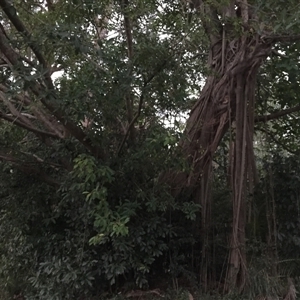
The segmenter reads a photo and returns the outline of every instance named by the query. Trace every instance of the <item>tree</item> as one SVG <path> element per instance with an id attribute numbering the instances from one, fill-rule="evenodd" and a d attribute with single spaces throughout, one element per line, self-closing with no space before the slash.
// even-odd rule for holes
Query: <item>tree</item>
<path id="1" fill-rule="evenodd" d="M 160 184 L 167 184 L 174 198 L 180 199 L 186 194 L 190 194 L 194 202 L 201 205 L 200 228 L 202 249 L 201 280 L 207 287 L 210 276 L 208 267 L 211 202 L 211 188 L 214 156 L 224 136 L 228 133 L 230 146 L 228 170 L 232 201 L 232 231 L 230 235 L 229 265 L 225 281 L 227 290 L 237 287 L 242 291 L 247 281 L 247 263 L 245 247 L 246 202 L 247 191 L 252 192 L 256 179 L 256 170 L 253 146 L 253 137 L 256 123 L 275 119 L 298 111 L 300 107 L 291 101 L 277 110 L 277 103 L 268 95 L 264 107 L 258 102 L 257 83 L 265 80 L 264 72 L 270 59 L 274 59 L 283 62 L 282 56 L 293 55 L 298 60 L 297 54 L 299 4 L 293 0 L 288 7 L 281 1 L 204 1 L 176 1 L 172 3 L 160 1 L 103 1 L 96 3 L 85 1 L 17 1 L 13 4 L 6 0 L 0 0 L 2 20 L 0 34 L 1 65 L 2 71 L 0 89 L 1 108 L 0 115 L 12 140 L 2 139 L 1 159 L 57 188 L 74 169 L 74 159 L 88 153 L 109 168 L 101 170 L 107 175 L 119 159 L 131 158 L 131 152 L 147 142 L 145 138 L 157 126 L 161 126 L 159 118 L 185 111 L 190 113 L 179 141 L 165 134 L 163 143 L 176 145 L 169 154 L 185 158 L 183 167 L 162 164 L 159 179 Z M 198 99 L 192 97 L 204 77 L 205 84 Z M 276 82 L 263 82 L 274 90 L 285 78 L 276 78 Z M 290 69 L 289 80 L 297 82 L 297 69 Z M 60 69 L 65 72 L 55 83 L 51 75 Z M 283 103 L 280 92 L 276 101 Z M 265 61 L 266 67 L 259 73 Z M 268 115 L 268 109 L 274 110 Z M 36 153 L 37 144 L 40 150 Z"/>

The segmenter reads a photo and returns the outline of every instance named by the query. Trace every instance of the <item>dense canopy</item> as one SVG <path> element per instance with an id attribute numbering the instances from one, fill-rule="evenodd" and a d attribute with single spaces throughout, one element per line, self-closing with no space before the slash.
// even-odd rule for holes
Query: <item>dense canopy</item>
<path id="1" fill-rule="evenodd" d="M 176 287 L 197 288 L 201 293 L 242 294 L 248 299 L 277 295 L 283 299 L 294 299 L 299 271 L 295 267 L 299 258 L 300 235 L 299 199 L 300 75 L 299 69 L 300 21 L 300 1 L 263 0 L 192 0 L 188 1 L 138 0 L 95 1 L 85 0 L 0 0 L 0 204 L 1 208 L 0 243 L 0 286 L 5 299 L 11 296 L 29 299 L 89 299 L 121 290 Z"/>

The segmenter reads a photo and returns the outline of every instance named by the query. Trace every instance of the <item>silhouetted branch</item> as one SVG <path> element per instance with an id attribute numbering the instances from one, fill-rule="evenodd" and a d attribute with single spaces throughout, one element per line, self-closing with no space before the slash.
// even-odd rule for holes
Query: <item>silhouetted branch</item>
<path id="1" fill-rule="evenodd" d="M 29 162 L 21 160 L 9 154 L 0 152 L 0 160 L 5 161 L 12 164 L 15 167 L 24 173 L 28 175 L 33 176 L 38 179 L 48 184 L 57 188 L 61 185 L 61 182 L 54 179 L 44 172 L 42 171 L 40 166 L 36 167 L 35 166 L 36 164 L 40 164 L 38 162 L 34 163 Z"/>
<path id="2" fill-rule="evenodd" d="M 297 105 L 297 106 L 287 109 L 278 111 L 270 114 L 268 115 L 259 116 L 255 117 L 255 122 L 265 122 L 276 119 L 294 112 L 300 111 L 300 105 Z"/>
<path id="3" fill-rule="evenodd" d="M 0 112 L 0 118 L 1 118 L 9 122 L 25 129 L 36 134 L 36 135 L 48 137 L 55 138 L 60 138 L 54 133 L 52 133 L 40 130 L 29 125 L 21 121 L 17 118 L 13 116 L 7 116 L 9 115 L 2 113 L 4 112 Z"/>

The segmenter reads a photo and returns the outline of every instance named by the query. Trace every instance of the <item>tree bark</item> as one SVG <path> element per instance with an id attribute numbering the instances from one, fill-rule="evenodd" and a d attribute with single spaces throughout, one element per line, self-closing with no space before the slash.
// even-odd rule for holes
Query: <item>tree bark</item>
<path id="1" fill-rule="evenodd" d="M 207 269 L 209 253 L 208 237 L 210 229 L 210 209 L 211 205 L 210 192 L 210 186 L 212 174 L 212 162 L 213 156 L 225 133 L 230 130 L 232 148 L 230 158 L 230 184 L 232 192 L 232 208 L 233 216 L 232 231 L 230 239 L 228 268 L 225 282 L 227 290 L 233 288 L 243 289 L 246 283 L 247 271 L 245 244 L 246 204 L 245 200 L 246 192 L 246 182 L 255 180 L 255 169 L 253 149 L 254 114 L 256 78 L 259 68 L 271 52 L 272 42 L 266 42 L 258 36 L 245 31 L 241 37 L 231 39 L 226 36 L 226 27 L 225 24 L 217 42 L 215 36 L 209 55 L 208 65 L 211 70 L 211 74 L 208 78 L 198 101 L 192 109 L 186 126 L 185 135 L 180 145 L 185 156 L 190 163 L 190 174 L 178 174 L 173 180 L 177 187 L 176 196 L 183 189 L 187 187 L 201 190 L 195 195 L 201 195 L 196 201 L 201 204 L 202 263 L 201 278 L 203 284 L 207 287 L 209 275 Z M 248 16 L 244 15 L 245 20 L 248 20 Z"/>

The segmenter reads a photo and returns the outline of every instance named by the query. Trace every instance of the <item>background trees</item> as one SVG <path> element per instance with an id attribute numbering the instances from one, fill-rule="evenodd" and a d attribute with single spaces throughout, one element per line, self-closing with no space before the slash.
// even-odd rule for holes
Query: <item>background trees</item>
<path id="1" fill-rule="evenodd" d="M 297 193 L 298 90 L 299 5 L 296 0 L 289 3 L 264 1 L 184 2 L 140 1 L 15 1 L 13 5 L 5 0 L 0 0 L 1 13 L 0 47 L 1 55 L 0 106 L 1 128 L 0 145 L 2 197 L 1 247 L 3 288 L 12 293 L 22 292 L 31 298 L 59 299 L 91 297 L 113 285 L 117 287 L 134 284 L 141 286 L 156 285 L 155 277 L 170 278 L 186 277 L 191 282 L 200 284 L 203 290 L 243 291 L 252 295 L 269 293 L 266 286 L 254 285 L 251 270 L 261 268 L 269 278 L 278 278 L 282 264 L 262 265 L 261 254 L 271 261 L 297 257 L 297 234 L 298 214 L 292 214 L 291 221 L 283 211 L 298 207 Z M 285 184 L 277 191 L 276 181 L 285 182 L 283 172 L 288 173 Z M 289 243 L 291 252 L 285 257 L 284 250 Z M 283 201 L 279 192 L 283 190 L 287 198 Z"/>

